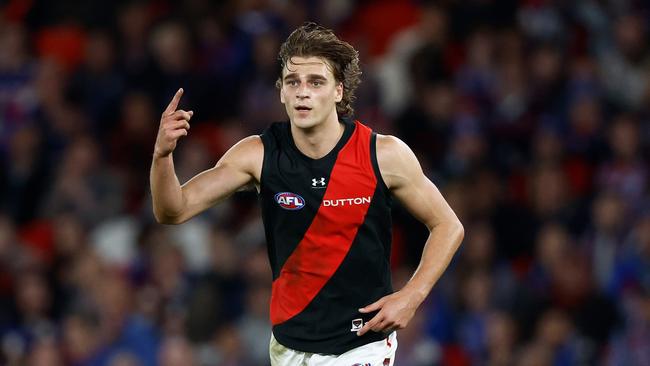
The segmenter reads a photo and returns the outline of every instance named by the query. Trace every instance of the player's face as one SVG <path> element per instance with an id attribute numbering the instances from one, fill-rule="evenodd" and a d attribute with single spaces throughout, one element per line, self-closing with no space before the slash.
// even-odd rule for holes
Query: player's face
<path id="1" fill-rule="evenodd" d="M 336 103 L 342 100 L 343 90 L 342 84 L 336 81 L 329 65 L 325 60 L 319 57 L 292 57 L 282 71 L 281 102 L 284 104 L 291 123 L 301 128 L 311 128 L 331 119 L 337 120 Z"/>

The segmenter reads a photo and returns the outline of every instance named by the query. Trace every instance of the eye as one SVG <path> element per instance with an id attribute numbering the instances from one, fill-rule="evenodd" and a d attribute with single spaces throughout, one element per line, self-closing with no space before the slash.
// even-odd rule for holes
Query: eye
<path id="1" fill-rule="evenodd" d="M 319 80 L 314 80 L 313 82 L 312 80 L 312 85 L 316 86 L 316 87 L 324 85 L 323 84 L 323 82 Z"/>
<path id="2" fill-rule="evenodd" d="M 290 86 L 296 86 L 298 84 L 297 80 L 286 80 L 285 83 Z"/>

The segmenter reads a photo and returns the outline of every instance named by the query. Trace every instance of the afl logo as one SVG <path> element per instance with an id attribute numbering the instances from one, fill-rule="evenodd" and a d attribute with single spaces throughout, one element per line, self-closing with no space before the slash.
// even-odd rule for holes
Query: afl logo
<path id="1" fill-rule="evenodd" d="M 282 193 L 277 193 L 274 197 L 277 203 L 283 208 L 287 210 L 298 210 L 304 208 L 305 203 L 304 199 L 299 195 L 289 192 L 280 192 Z"/>

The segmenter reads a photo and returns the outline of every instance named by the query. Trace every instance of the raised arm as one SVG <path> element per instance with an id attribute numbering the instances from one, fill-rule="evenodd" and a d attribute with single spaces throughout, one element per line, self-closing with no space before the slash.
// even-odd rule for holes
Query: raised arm
<path id="1" fill-rule="evenodd" d="M 189 128 L 189 121 L 193 113 L 177 109 L 183 90 L 180 88 L 162 115 L 151 166 L 150 179 L 154 215 L 159 223 L 170 224 L 177 224 L 182 223 L 224 199 L 239 189 L 250 184 L 258 184 L 260 176 L 263 157 L 263 145 L 259 136 L 251 136 L 243 139 L 226 152 L 213 168 L 200 173 L 181 186 L 175 172 L 172 153 L 176 147 L 179 137 L 187 135 Z"/>
<path id="2" fill-rule="evenodd" d="M 380 310 L 362 329 L 359 336 L 370 330 L 378 332 L 388 332 L 406 327 L 413 315 L 447 267 L 465 234 L 462 225 L 435 185 L 425 176 L 416 157 L 408 146 L 395 137 L 378 135 L 377 140 L 377 156 L 382 177 L 393 194 L 409 211 L 413 216 L 426 225 L 430 232 L 428 239 L 425 243 L 420 263 L 413 276 L 402 289 L 360 309 L 364 313 Z"/>

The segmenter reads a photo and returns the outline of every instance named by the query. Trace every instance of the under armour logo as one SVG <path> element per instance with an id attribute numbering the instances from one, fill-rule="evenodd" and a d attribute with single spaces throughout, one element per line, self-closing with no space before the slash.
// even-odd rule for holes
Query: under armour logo
<path id="1" fill-rule="evenodd" d="M 318 188 L 322 188 L 325 187 L 326 183 L 325 182 L 325 178 L 323 177 L 319 178 L 321 179 L 313 178 L 312 181 L 312 187 Z"/>

